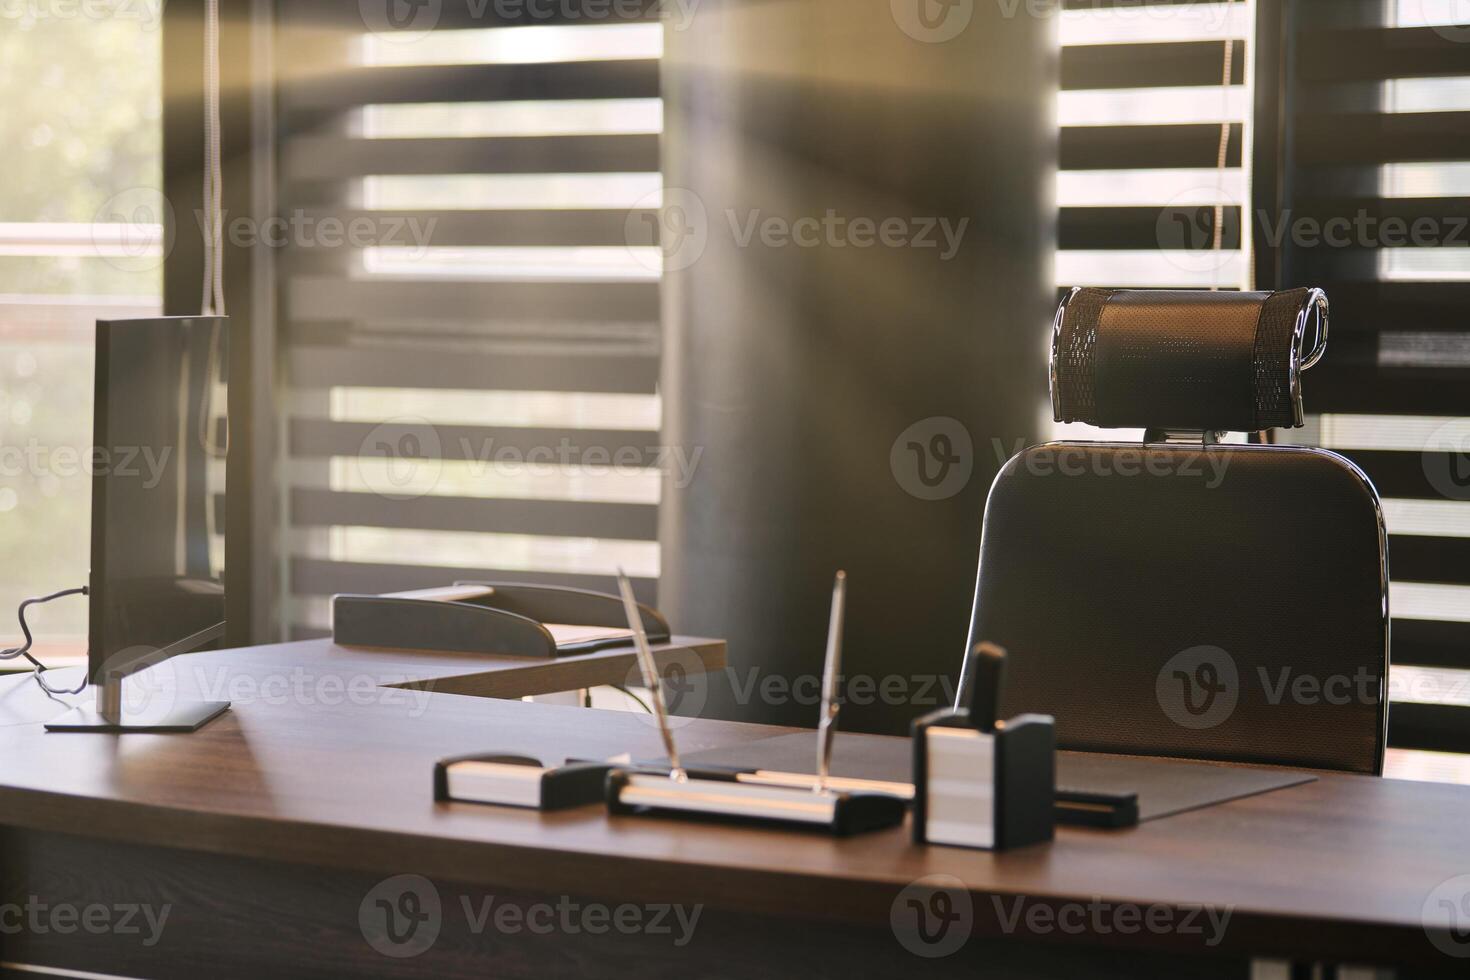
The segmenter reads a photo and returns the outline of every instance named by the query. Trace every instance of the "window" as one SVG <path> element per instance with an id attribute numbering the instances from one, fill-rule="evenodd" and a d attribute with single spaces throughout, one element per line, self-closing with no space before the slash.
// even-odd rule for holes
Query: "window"
<path id="1" fill-rule="evenodd" d="M 1470 4 L 1462 0 L 1254 0 L 1250 3 L 1066 2 L 1059 24 L 1063 53 L 1059 285 L 1272 289 L 1320 285 L 1334 302 L 1329 357 L 1304 379 L 1310 426 L 1282 438 L 1341 451 L 1361 465 L 1382 493 L 1391 540 L 1393 633 L 1390 743 L 1398 747 L 1470 751 L 1470 454 L 1465 388 L 1470 360 L 1470 232 L 1451 238 L 1470 210 L 1470 149 Z M 1398 753 L 1390 760 L 1395 772 L 1445 776 L 1463 768 L 1432 757 Z M 1212 166 L 1221 121 L 1232 124 L 1225 169 Z M 1236 38 L 1230 90 L 1222 89 L 1225 38 Z M 1248 199 L 1252 234 L 1242 240 L 1239 222 Z M 1218 214 L 1221 249 L 1213 250 Z"/>
<path id="2" fill-rule="evenodd" d="M 1249 178 L 1241 143 L 1248 138 L 1249 94 L 1246 83 L 1251 52 L 1252 6 L 1242 1 L 1152 3 L 1064 2 L 1058 18 L 1062 73 L 1057 112 L 1060 136 L 1057 284 L 1061 291 L 1076 286 L 1152 288 L 1241 288 L 1246 285 L 1249 241 L 1242 242 L 1239 223 Z M 1060 438 L 1141 440 L 1142 430 L 1102 434 L 1086 425 L 1052 423 L 1050 402 L 1045 404 L 1042 430 Z M 1225 41 L 1231 42 L 1229 85 L 1225 85 Z M 1226 138 L 1224 166 L 1219 166 L 1222 130 Z M 1221 219 L 1218 249 L 1214 233 L 1217 213 Z"/>
<path id="3" fill-rule="evenodd" d="M 327 632 L 331 593 L 393 591 L 486 577 L 603 587 L 624 566 L 650 599 L 657 576 L 659 293 L 660 256 L 653 231 L 660 198 L 658 61 L 663 31 L 657 20 L 566 18 L 501 20 L 496 7 L 444 8 L 432 29 L 400 32 L 359 15 L 359 4 L 278 4 L 279 64 L 311 67 L 284 73 L 279 90 L 280 211 L 307 229 L 282 252 L 281 341 L 288 382 L 290 629 L 295 637 Z M 321 247 L 329 223 L 364 232 L 350 247 Z"/>
<path id="4" fill-rule="evenodd" d="M 85 583 L 88 573 L 93 330 L 97 318 L 154 315 L 162 308 L 161 95 L 159 4 L 115 3 L 8 5 L 0 14 L 0 81 L 8 100 L 0 119 L 0 145 L 7 146 L 6 178 L 0 185 L 0 547 L 7 558 L 0 575 L 0 646 L 20 638 L 11 612 L 21 598 Z M 33 610 L 43 659 L 85 654 L 86 602 L 78 599 Z"/>
<path id="5" fill-rule="evenodd" d="M 1247 74 L 1252 5 L 1242 2 L 1141 4 L 1128 0 L 1117 3 L 1066 3 L 1059 16 L 1063 87 L 1057 104 L 1060 135 L 1058 286 L 1239 288 L 1246 283 L 1247 253 L 1242 246 L 1239 219 L 1248 179 L 1241 157 L 1248 112 Z M 1216 206 L 1224 208 L 1221 247 L 1216 251 L 1213 227 Z M 1232 41 L 1230 84 L 1225 86 L 1225 41 Z M 1225 165 L 1219 166 L 1222 128 L 1228 126 Z"/>
<path id="6" fill-rule="evenodd" d="M 1470 425 L 1466 419 L 1470 334 L 1470 145 L 1470 4 L 1460 0 L 1278 0 L 1263 5 L 1282 34 L 1285 71 L 1271 82 L 1283 93 L 1278 116 L 1259 125 L 1280 125 L 1292 136 L 1264 157 L 1269 165 L 1257 182 L 1257 203 L 1265 213 L 1286 217 L 1277 239 L 1263 246 L 1258 266 L 1263 286 L 1321 285 L 1333 301 L 1333 335 L 1326 360 L 1304 380 L 1308 407 L 1322 413 L 1314 422 L 1317 442 L 1353 458 L 1381 491 L 1390 537 L 1393 656 L 1390 745 L 1470 752 Z"/>

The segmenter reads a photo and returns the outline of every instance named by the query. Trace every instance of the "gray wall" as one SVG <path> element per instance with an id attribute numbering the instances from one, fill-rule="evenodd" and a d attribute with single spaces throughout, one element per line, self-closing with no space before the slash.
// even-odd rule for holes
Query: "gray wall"
<path id="1" fill-rule="evenodd" d="M 996 470 L 1018 441 L 1034 440 L 1045 388 L 1044 348 L 1053 306 L 1055 53 L 1051 21 L 1006 4 L 920 0 L 707 0 L 666 21 L 665 250 L 663 390 L 667 441 L 699 456 L 692 482 L 667 477 L 661 516 L 661 604 L 677 631 L 729 638 L 731 669 L 682 699 L 681 709 L 712 717 L 812 726 L 833 572 L 850 572 L 844 728 L 900 732 L 920 712 L 945 703 L 963 656 L 985 495 Z M 877 239 L 858 219 L 889 228 L 888 243 Z"/>

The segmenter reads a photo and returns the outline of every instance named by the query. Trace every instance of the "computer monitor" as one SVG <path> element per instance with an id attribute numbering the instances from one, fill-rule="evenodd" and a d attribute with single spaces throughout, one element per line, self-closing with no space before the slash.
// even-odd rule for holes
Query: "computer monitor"
<path id="1" fill-rule="evenodd" d="M 229 437 L 228 404 L 229 326 L 223 317 L 166 317 L 97 322 L 92 494 L 89 653 L 88 682 L 96 694 L 96 705 L 77 708 L 47 725 L 51 731 L 193 731 L 228 708 L 228 702 L 185 701 L 176 678 L 155 670 L 171 657 L 217 645 L 225 632 L 225 491 Z M 150 670 L 131 683 L 139 697 L 125 697 L 125 678 Z"/>

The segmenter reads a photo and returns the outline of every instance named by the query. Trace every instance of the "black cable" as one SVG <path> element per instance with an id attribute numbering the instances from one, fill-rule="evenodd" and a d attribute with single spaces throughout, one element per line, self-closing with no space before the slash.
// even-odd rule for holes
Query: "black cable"
<path id="1" fill-rule="evenodd" d="M 49 694 L 72 694 L 79 693 L 85 685 L 85 678 L 82 685 L 74 690 L 51 689 L 41 678 L 41 674 L 48 669 L 29 652 L 33 644 L 34 640 L 26 619 L 27 609 L 33 605 L 48 603 L 57 599 L 74 595 L 89 595 L 88 587 L 81 587 L 56 592 L 45 596 L 31 598 L 22 602 L 18 608 L 18 619 L 25 641 L 22 646 L 0 651 L 0 660 L 9 660 L 18 657 L 23 657 L 35 667 L 33 674 L 41 688 Z"/>
<path id="2" fill-rule="evenodd" d="M 626 696 L 641 706 L 646 713 L 653 714 L 653 711 L 649 704 L 643 699 L 626 687 L 621 685 L 609 685 Z"/>

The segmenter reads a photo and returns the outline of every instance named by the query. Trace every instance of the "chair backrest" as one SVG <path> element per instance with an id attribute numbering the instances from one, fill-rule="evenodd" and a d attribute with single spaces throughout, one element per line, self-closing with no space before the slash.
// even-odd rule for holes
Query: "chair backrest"
<path id="1" fill-rule="evenodd" d="M 1387 542 L 1378 496 L 1367 477 L 1349 461 L 1331 452 L 1287 446 L 1218 444 L 1215 434 L 1301 424 L 1301 372 L 1319 358 L 1326 342 L 1327 306 L 1319 290 L 1269 294 L 1076 290 L 1058 313 L 1052 363 L 1053 402 L 1058 420 L 1149 429 L 1143 443 L 1059 443 L 1028 449 L 1007 463 L 992 487 L 985 514 L 970 644 L 989 639 L 1010 650 L 1002 710 L 1054 714 L 1060 748 L 1381 773 L 1386 742 L 1388 646 Z"/>

